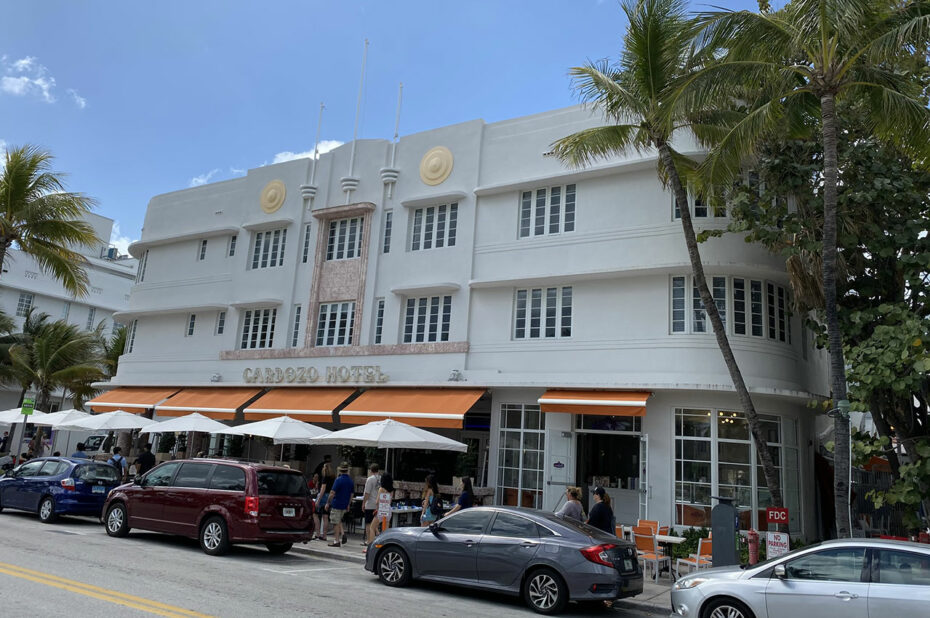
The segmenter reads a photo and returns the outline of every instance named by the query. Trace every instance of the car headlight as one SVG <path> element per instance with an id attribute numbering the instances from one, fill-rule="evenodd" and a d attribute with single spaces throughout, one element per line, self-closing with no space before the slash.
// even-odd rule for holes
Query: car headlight
<path id="1" fill-rule="evenodd" d="M 695 577 L 693 578 L 687 578 L 676 581 L 673 586 L 673 589 L 678 590 L 685 590 L 693 588 L 709 581 L 709 578 L 701 577 Z"/>

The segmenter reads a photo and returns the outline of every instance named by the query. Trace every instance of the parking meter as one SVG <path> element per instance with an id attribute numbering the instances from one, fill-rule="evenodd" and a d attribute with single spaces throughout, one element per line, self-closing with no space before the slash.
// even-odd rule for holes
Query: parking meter
<path id="1" fill-rule="evenodd" d="M 712 552 L 712 560 L 715 567 L 739 564 L 735 535 L 737 523 L 737 513 L 733 503 L 733 498 L 721 497 L 712 497 L 719 502 L 711 511 L 711 527 L 713 535 Z"/>

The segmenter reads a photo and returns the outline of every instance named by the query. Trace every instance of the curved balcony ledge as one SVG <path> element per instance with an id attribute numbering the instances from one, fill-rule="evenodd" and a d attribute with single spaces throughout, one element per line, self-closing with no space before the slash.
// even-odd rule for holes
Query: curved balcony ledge
<path id="1" fill-rule="evenodd" d="M 136 319 L 140 317 L 163 315 L 196 313 L 206 311 L 221 311 L 227 308 L 227 305 L 221 304 L 205 304 L 203 305 L 191 305 L 140 309 L 120 311 L 113 314 L 113 319 Z"/>
<path id="2" fill-rule="evenodd" d="M 141 240 L 131 244 L 128 249 L 130 255 L 136 258 L 140 258 L 145 250 L 157 246 L 166 245 L 191 240 L 236 234 L 239 232 L 240 228 L 235 226 L 225 226 L 209 229 L 182 233 L 150 239 Z"/>

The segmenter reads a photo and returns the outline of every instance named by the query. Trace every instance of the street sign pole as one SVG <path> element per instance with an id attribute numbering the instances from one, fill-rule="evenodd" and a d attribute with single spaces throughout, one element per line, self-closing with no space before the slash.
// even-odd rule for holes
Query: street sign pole
<path id="1" fill-rule="evenodd" d="M 22 426 L 17 449 L 14 455 L 14 460 L 19 464 L 21 464 L 22 445 L 24 440 L 28 418 L 33 413 L 35 403 L 34 399 L 28 398 L 24 398 L 21 408 L 22 420 L 21 424 Z"/>

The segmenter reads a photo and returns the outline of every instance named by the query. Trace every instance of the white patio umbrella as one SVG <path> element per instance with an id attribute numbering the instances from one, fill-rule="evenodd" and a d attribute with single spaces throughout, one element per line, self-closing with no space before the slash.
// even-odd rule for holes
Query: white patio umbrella
<path id="1" fill-rule="evenodd" d="M 250 435 L 271 438 L 274 444 L 311 444 L 313 439 L 331 434 L 332 432 L 323 428 L 286 416 L 280 416 L 238 426 L 234 428 L 236 435 Z"/>
<path id="2" fill-rule="evenodd" d="M 60 429 L 102 430 L 100 431 L 141 429 L 155 423 L 155 421 L 121 410 L 116 410 L 111 412 L 89 416 L 86 418 L 58 425 Z"/>
<path id="3" fill-rule="evenodd" d="M 47 426 L 55 428 L 59 426 L 87 418 L 91 416 L 89 413 L 74 409 L 70 409 L 57 412 L 40 415 L 36 420 L 32 421 L 35 425 Z"/>
<path id="4" fill-rule="evenodd" d="M 155 422 L 141 429 L 140 433 L 172 433 L 176 432 L 180 433 L 191 432 L 237 434 L 235 429 L 220 422 L 198 413 L 191 414 L 174 418 L 165 421 Z"/>
<path id="5" fill-rule="evenodd" d="M 22 422 L 24 417 L 21 412 L 22 408 L 14 408 L 3 411 L 0 411 L 0 424 L 8 425 Z M 37 410 L 34 410 L 32 414 L 28 416 L 28 422 L 33 423 L 35 419 L 39 418 L 45 415 L 45 413 Z"/>

